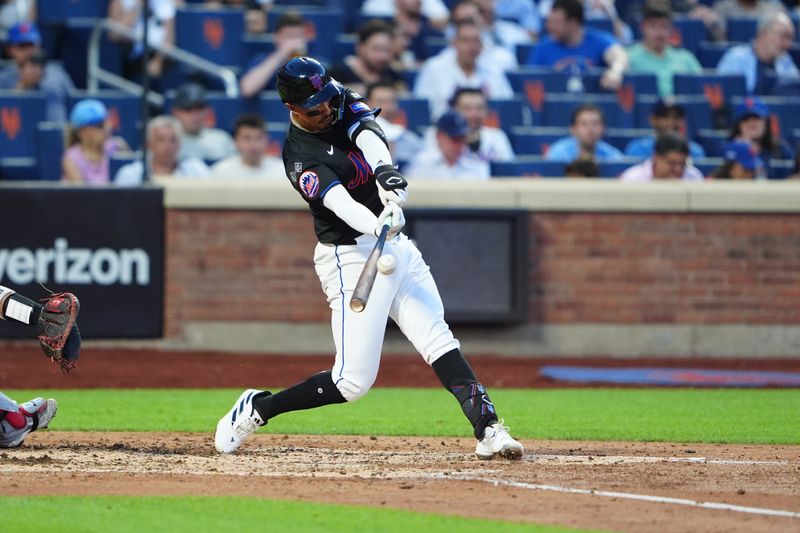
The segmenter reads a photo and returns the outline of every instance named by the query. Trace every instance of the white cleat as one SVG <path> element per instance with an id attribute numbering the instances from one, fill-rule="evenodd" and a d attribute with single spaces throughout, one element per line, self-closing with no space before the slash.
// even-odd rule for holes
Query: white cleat
<path id="1" fill-rule="evenodd" d="M 0 428 L 0 448 L 13 448 L 21 445 L 28 434 L 39 429 L 47 428 L 57 411 L 57 402 L 53 399 L 46 399 L 38 397 L 21 404 L 16 412 L 4 412 L 3 421 Z"/>
<path id="2" fill-rule="evenodd" d="M 243 443 L 245 439 L 265 423 L 254 408 L 252 401 L 254 396 L 264 391 L 249 388 L 242 393 L 232 408 L 217 424 L 215 436 L 215 448 L 222 453 L 232 453 Z"/>
<path id="3" fill-rule="evenodd" d="M 500 456 L 509 459 L 521 459 L 524 453 L 524 449 L 523 445 L 512 437 L 509 432 L 509 428 L 503 425 L 502 419 L 497 422 L 486 427 L 483 439 L 477 443 L 475 451 L 478 458 L 484 460 L 489 460 L 496 456 Z"/>

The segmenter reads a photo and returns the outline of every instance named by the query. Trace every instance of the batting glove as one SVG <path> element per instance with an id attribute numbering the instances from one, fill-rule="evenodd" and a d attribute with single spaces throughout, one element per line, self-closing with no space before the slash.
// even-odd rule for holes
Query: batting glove
<path id="1" fill-rule="evenodd" d="M 405 218 L 402 210 L 399 205 L 393 202 L 389 202 L 384 209 L 378 216 L 378 223 L 374 231 L 375 235 L 379 235 L 384 225 L 389 224 L 389 229 L 387 235 L 387 239 L 391 239 L 401 231 L 405 224 Z"/>
<path id="2" fill-rule="evenodd" d="M 402 208 L 405 204 L 408 197 L 407 186 L 408 184 L 405 178 L 398 172 L 394 166 L 389 164 L 379 166 L 375 169 L 376 185 L 378 189 L 378 193 L 382 203 L 385 207 L 390 201 Z"/>

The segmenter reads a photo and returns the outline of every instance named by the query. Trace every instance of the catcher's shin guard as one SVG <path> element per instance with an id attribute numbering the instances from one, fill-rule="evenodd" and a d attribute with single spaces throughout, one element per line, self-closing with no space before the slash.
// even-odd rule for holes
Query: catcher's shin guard
<path id="1" fill-rule="evenodd" d="M 437 359 L 432 365 L 437 376 L 441 382 L 458 400 L 465 415 L 472 425 L 476 439 L 483 440 L 485 428 L 498 419 L 493 405 L 484 386 L 478 382 L 476 376 L 459 349 L 454 349 Z"/>

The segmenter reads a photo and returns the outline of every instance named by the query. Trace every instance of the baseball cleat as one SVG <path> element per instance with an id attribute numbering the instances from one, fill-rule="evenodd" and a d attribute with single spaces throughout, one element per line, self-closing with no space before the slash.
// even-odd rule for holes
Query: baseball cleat
<path id="1" fill-rule="evenodd" d="M 486 427 L 483 439 L 479 441 L 476 446 L 475 453 L 479 459 L 486 460 L 491 459 L 495 456 L 500 456 L 509 459 L 520 459 L 524 453 L 524 449 L 523 445 L 512 437 L 509 432 L 509 428 L 503 425 L 502 419 Z"/>
<path id="2" fill-rule="evenodd" d="M 243 443 L 246 438 L 266 423 L 260 416 L 253 406 L 253 398 L 258 394 L 264 392 L 269 396 L 270 392 L 253 389 L 248 389 L 242 393 L 232 408 L 217 424 L 215 436 L 215 448 L 222 453 L 232 453 Z"/>
<path id="3" fill-rule="evenodd" d="M 28 434 L 39 429 L 46 428 L 57 412 L 57 402 L 53 399 L 46 399 L 38 397 L 19 405 L 19 409 L 15 412 L 7 411 L 0 411 L 2 423 L 2 434 L 0 434 L 0 448 L 11 448 L 20 446 Z"/>

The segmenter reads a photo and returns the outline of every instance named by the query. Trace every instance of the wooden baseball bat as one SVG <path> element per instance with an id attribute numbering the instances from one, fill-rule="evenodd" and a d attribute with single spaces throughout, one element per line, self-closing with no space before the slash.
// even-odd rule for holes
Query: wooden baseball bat
<path id="1" fill-rule="evenodd" d="M 377 265 L 379 259 L 382 253 L 391 222 L 391 217 L 388 217 L 382 228 L 375 245 L 364 265 L 361 273 L 353 292 L 350 303 L 350 307 L 354 312 L 359 313 L 363 311 L 366 306 L 378 272 Z"/>

